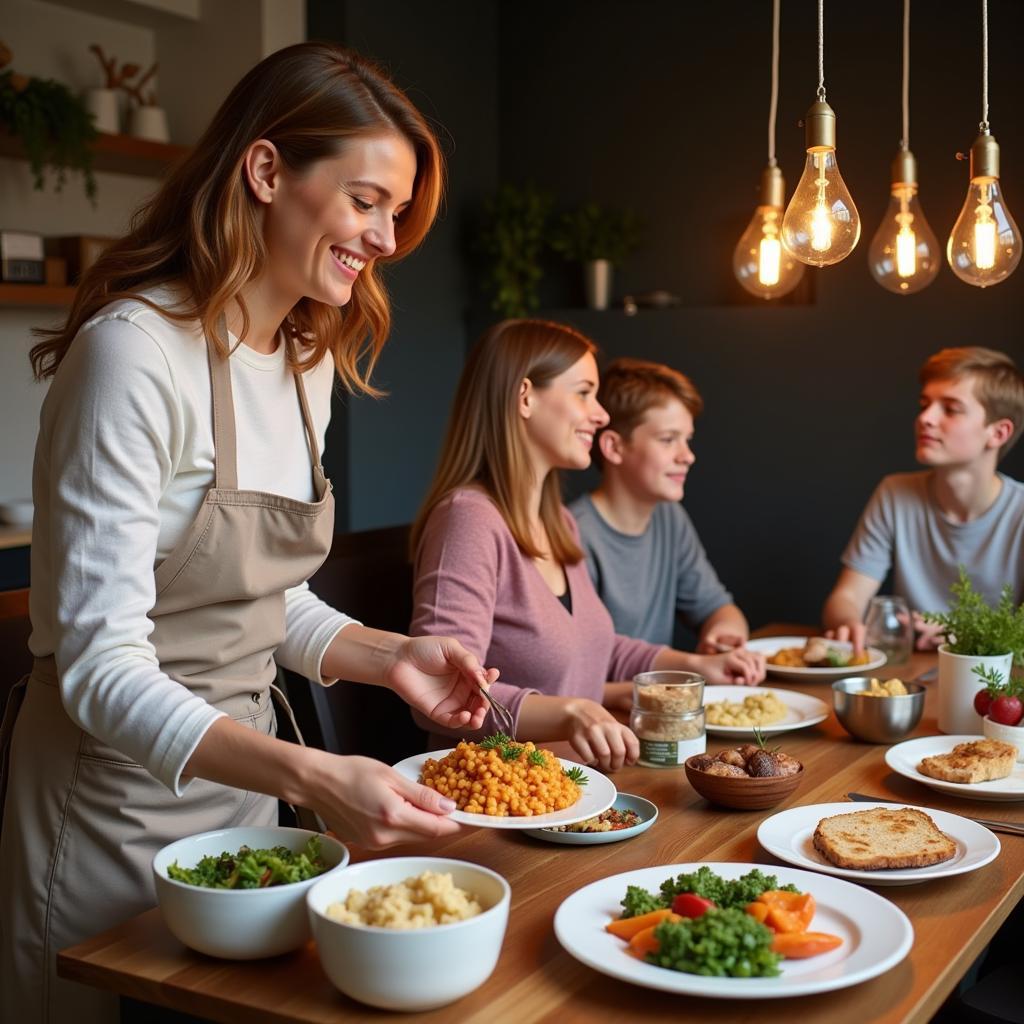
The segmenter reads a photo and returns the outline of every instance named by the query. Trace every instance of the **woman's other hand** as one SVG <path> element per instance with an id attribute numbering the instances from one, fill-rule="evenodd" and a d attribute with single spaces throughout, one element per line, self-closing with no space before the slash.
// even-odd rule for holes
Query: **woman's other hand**
<path id="1" fill-rule="evenodd" d="M 386 673 L 387 685 L 412 707 L 443 727 L 473 730 L 481 728 L 489 706 L 479 690 L 479 685 L 488 686 L 499 677 L 496 669 L 484 670 L 478 659 L 454 639 L 434 636 L 403 639 L 392 654 L 392 661 Z"/>
<path id="2" fill-rule="evenodd" d="M 381 762 L 360 756 L 341 756 L 310 750 L 313 756 L 309 782 L 309 795 L 304 802 L 317 812 L 339 837 L 370 849 L 380 849 L 402 843 L 446 837 L 460 832 L 460 825 L 446 816 L 457 807 L 452 800 L 425 786 L 413 782 Z"/>
<path id="3" fill-rule="evenodd" d="M 635 763 L 639 756 L 639 743 L 634 733 L 626 726 L 617 721 L 607 709 L 595 701 L 583 698 L 570 698 L 565 701 L 565 712 L 567 720 L 566 737 L 582 763 L 596 765 L 601 771 L 613 771 Z"/>

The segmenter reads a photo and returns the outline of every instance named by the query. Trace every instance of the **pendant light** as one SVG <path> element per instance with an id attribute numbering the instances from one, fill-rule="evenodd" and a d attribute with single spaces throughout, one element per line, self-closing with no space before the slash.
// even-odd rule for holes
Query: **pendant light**
<path id="1" fill-rule="evenodd" d="M 982 79 L 982 119 L 979 126 L 980 133 L 970 149 L 970 180 L 967 198 L 947 242 L 947 259 L 954 273 L 963 281 L 982 288 L 1001 282 L 1013 272 L 1021 258 L 1021 235 L 1003 199 L 999 179 L 999 147 L 991 134 L 988 116 L 988 0 L 982 0 Z M 958 159 L 964 159 L 964 154 L 957 153 Z"/>
<path id="2" fill-rule="evenodd" d="M 803 174 L 784 215 L 782 236 L 785 248 L 801 262 L 820 267 L 837 263 L 850 254 L 860 238 L 860 217 L 836 164 L 836 114 L 827 102 L 824 81 L 824 55 L 823 0 L 818 0 L 818 77 L 817 100 L 809 109 L 805 118 L 807 158 Z"/>
<path id="3" fill-rule="evenodd" d="M 909 106 L 910 0 L 904 0 L 902 99 L 903 131 L 899 150 L 892 164 L 890 201 L 883 219 L 871 243 L 868 258 L 870 272 L 877 282 L 889 291 L 905 295 L 920 291 L 934 281 L 940 267 L 940 252 L 938 242 L 925 218 L 919 201 L 915 158 L 909 148 Z"/>
<path id="4" fill-rule="evenodd" d="M 785 195 L 784 179 L 777 165 L 775 150 L 775 131 L 778 91 L 780 0 L 773 0 L 771 87 L 768 134 L 768 163 L 762 175 L 759 201 L 752 218 L 736 246 L 733 256 L 733 270 L 740 284 L 751 294 L 766 299 L 773 299 L 791 292 L 802 278 L 805 265 L 784 250 L 780 241 Z"/>

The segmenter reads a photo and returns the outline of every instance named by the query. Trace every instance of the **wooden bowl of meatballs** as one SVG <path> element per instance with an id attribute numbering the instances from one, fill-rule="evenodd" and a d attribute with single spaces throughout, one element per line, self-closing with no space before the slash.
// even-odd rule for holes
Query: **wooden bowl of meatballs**
<path id="1" fill-rule="evenodd" d="M 716 755 L 703 754 L 691 756 L 685 763 L 686 776 L 694 790 L 710 802 L 726 807 L 743 810 L 765 809 L 777 805 L 797 789 L 803 779 L 803 765 L 792 757 L 777 751 L 771 751 L 753 744 L 744 744 L 738 747 L 723 750 Z"/>

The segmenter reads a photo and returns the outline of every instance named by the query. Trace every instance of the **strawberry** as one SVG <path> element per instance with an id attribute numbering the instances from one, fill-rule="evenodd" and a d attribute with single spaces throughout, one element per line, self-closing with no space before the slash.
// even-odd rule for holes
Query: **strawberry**
<path id="1" fill-rule="evenodd" d="M 991 706 L 993 702 L 993 696 L 988 689 L 980 689 L 976 695 L 973 703 L 975 711 L 982 717 L 988 715 Z"/>

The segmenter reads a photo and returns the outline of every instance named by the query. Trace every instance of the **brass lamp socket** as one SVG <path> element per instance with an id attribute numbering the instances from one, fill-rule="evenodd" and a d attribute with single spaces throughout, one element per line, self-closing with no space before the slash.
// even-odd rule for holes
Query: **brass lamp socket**
<path id="1" fill-rule="evenodd" d="M 769 165 L 764 170 L 761 180 L 759 206 L 767 206 L 781 208 L 785 206 L 785 185 L 783 176 L 779 167 L 775 165 Z"/>
<path id="2" fill-rule="evenodd" d="M 836 115 L 830 105 L 823 101 L 817 101 L 808 110 L 804 120 L 805 128 L 806 150 L 818 152 L 836 149 Z"/>
<path id="3" fill-rule="evenodd" d="M 911 151 L 907 150 L 900 150 L 893 161 L 891 169 L 891 185 L 917 186 L 917 171 L 916 160 Z"/>
<path id="4" fill-rule="evenodd" d="M 995 179 L 999 177 L 999 145 L 991 134 L 984 132 L 975 139 L 970 152 L 970 177 L 972 181 L 980 179 Z"/>

